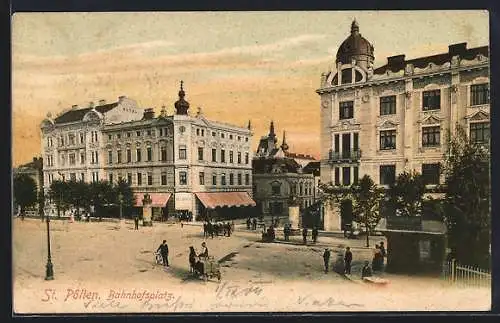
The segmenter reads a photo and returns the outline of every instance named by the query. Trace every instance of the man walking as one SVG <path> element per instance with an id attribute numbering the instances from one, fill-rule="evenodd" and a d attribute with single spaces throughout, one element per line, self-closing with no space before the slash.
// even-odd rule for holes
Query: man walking
<path id="1" fill-rule="evenodd" d="M 169 251 L 168 246 L 165 239 L 164 241 L 163 239 L 163 243 L 158 247 L 157 252 L 160 252 L 161 255 L 163 260 L 163 265 L 167 267 L 169 267 L 168 259 L 168 255 Z"/>
<path id="2" fill-rule="evenodd" d="M 330 256 L 330 252 L 328 248 L 326 248 L 323 255 L 324 261 L 325 273 L 328 273 L 329 265 Z"/>
<path id="3" fill-rule="evenodd" d="M 307 227 L 304 226 L 302 233 L 303 239 L 303 243 L 306 244 L 307 242 L 307 237 L 308 231 Z"/>
<path id="4" fill-rule="evenodd" d="M 348 273 L 350 276 L 351 272 L 352 252 L 350 251 L 350 247 L 347 247 L 345 253 L 344 257 L 345 267 L 345 272 L 343 272 L 347 275 Z"/>
<path id="5" fill-rule="evenodd" d="M 139 217 L 136 215 L 134 218 L 134 229 L 137 230 L 138 230 L 139 222 Z"/>
<path id="6" fill-rule="evenodd" d="M 318 235 L 318 231 L 317 227 L 314 227 L 312 231 L 312 239 L 315 244 L 317 241 Z"/>

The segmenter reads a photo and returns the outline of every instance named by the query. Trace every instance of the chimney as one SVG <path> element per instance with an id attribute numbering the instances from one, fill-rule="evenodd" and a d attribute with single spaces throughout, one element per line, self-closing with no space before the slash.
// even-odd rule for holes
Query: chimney
<path id="1" fill-rule="evenodd" d="M 460 56 L 462 56 L 467 50 L 467 44 L 465 41 L 464 43 L 460 43 L 449 45 L 449 54 L 451 57 L 459 55 Z"/>
<path id="2" fill-rule="evenodd" d="M 105 99 L 101 99 L 100 101 L 99 99 L 99 106 L 105 105 L 106 104 L 106 100 Z"/>
<path id="3" fill-rule="evenodd" d="M 78 105 L 72 105 L 71 110 L 77 110 L 78 109 Z"/>
<path id="4" fill-rule="evenodd" d="M 124 98 L 125 100 L 126 96 L 122 96 L 124 95 L 118 97 L 119 102 L 122 102 Z"/>
<path id="5" fill-rule="evenodd" d="M 143 116 L 143 120 L 149 120 L 154 118 L 154 110 L 151 108 L 147 108 L 149 109 L 145 109 L 144 112 Z"/>
<path id="6" fill-rule="evenodd" d="M 405 55 L 403 54 L 404 55 L 400 55 L 392 56 L 387 58 L 388 64 L 388 68 L 393 71 L 397 71 L 405 68 Z"/>
<path id="7" fill-rule="evenodd" d="M 89 102 L 89 107 L 92 108 L 94 107 L 94 102 L 90 101 L 92 102 Z"/>

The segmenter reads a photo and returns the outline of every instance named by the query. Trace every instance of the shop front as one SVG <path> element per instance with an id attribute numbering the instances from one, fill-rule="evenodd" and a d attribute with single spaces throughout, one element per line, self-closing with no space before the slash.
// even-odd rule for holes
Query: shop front
<path id="1" fill-rule="evenodd" d="M 198 221 L 212 220 L 216 221 L 223 220 L 241 219 L 255 216 L 256 212 L 256 203 L 247 192 L 205 192 L 201 193 L 195 193 L 198 212 Z"/>
<path id="2" fill-rule="evenodd" d="M 153 221 L 161 221 L 165 220 L 168 216 L 167 211 L 167 205 L 171 197 L 171 193 L 153 193 L 139 192 L 134 195 L 136 196 L 135 207 L 142 209 L 142 218 L 144 223 L 149 223 Z"/>

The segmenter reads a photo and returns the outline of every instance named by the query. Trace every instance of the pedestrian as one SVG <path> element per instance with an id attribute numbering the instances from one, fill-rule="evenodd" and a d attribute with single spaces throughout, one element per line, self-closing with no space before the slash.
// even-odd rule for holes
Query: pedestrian
<path id="1" fill-rule="evenodd" d="M 231 222 L 231 232 L 234 232 L 235 230 L 235 224 L 233 219 Z"/>
<path id="2" fill-rule="evenodd" d="M 387 255 L 386 250 L 384 244 L 384 243 L 382 240 L 380 243 L 381 259 L 381 266 L 383 267 L 385 262 L 385 258 Z"/>
<path id="3" fill-rule="evenodd" d="M 231 223 L 227 222 L 227 232 L 229 238 L 231 235 L 232 227 Z"/>
<path id="4" fill-rule="evenodd" d="M 191 273 L 195 273 L 194 272 L 196 261 L 196 254 L 195 250 L 193 246 L 190 246 L 189 260 L 190 270 Z"/>
<path id="5" fill-rule="evenodd" d="M 138 230 L 139 222 L 139 217 L 136 215 L 134 218 L 134 229 L 137 230 Z"/>
<path id="6" fill-rule="evenodd" d="M 362 267 L 362 272 L 361 277 L 362 279 L 366 277 L 371 277 L 372 275 L 372 269 L 370 268 L 369 261 L 365 261 L 365 264 L 363 268 Z"/>
<path id="7" fill-rule="evenodd" d="M 383 260 L 381 251 L 379 245 L 376 245 L 375 248 L 373 257 L 372 262 L 372 269 L 373 271 L 377 271 L 381 270 L 381 265 Z"/>
<path id="8" fill-rule="evenodd" d="M 315 244 L 317 241 L 318 235 L 318 231 L 317 227 L 314 227 L 312 231 L 312 239 Z"/>
<path id="9" fill-rule="evenodd" d="M 257 228 L 257 219 L 255 218 L 254 217 L 252 222 L 253 224 L 253 230 L 256 230 Z"/>
<path id="10" fill-rule="evenodd" d="M 202 242 L 202 251 L 199 255 L 199 257 L 207 258 L 209 255 L 208 249 L 205 242 Z"/>
<path id="11" fill-rule="evenodd" d="M 323 256 L 324 261 L 325 273 L 328 273 L 329 267 L 329 262 L 331 253 L 330 252 L 328 248 L 325 248 L 325 250 Z"/>
<path id="12" fill-rule="evenodd" d="M 216 228 L 214 224 L 210 222 L 208 225 L 208 229 L 212 239 L 214 238 L 214 236 Z"/>
<path id="13" fill-rule="evenodd" d="M 351 273 L 351 269 L 352 257 L 352 252 L 350 251 L 350 247 L 346 247 L 346 250 L 344 256 L 344 261 L 345 265 L 344 266 L 345 268 L 344 273 L 350 275 Z"/>
<path id="14" fill-rule="evenodd" d="M 284 226 L 283 232 L 284 230 L 284 235 L 285 241 L 289 241 L 289 237 L 290 231 L 289 225 L 287 222 Z"/>
<path id="15" fill-rule="evenodd" d="M 251 219 L 252 218 L 248 217 L 246 222 L 247 230 L 250 230 L 251 226 Z"/>
<path id="16" fill-rule="evenodd" d="M 306 244 L 307 242 L 307 237 L 308 231 L 307 227 L 304 226 L 302 233 L 303 239 L 303 243 Z"/>
<path id="17" fill-rule="evenodd" d="M 169 267 L 168 257 L 169 251 L 168 246 L 166 242 L 166 240 L 163 240 L 162 244 L 158 247 L 157 252 L 161 252 L 160 253 L 162 257 L 163 263 L 164 266 Z"/>

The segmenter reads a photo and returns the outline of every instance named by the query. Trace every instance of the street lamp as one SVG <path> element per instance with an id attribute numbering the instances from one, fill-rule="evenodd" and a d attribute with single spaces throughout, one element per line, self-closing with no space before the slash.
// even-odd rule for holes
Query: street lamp
<path id="1" fill-rule="evenodd" d="M 51 260 L 51 254 L 50 235 L 50 217 L 47 213 L 46 219 L 47 227 L 47 237 L 48 255 L 46 267 L 46 275 L 45 280 L 52 280 L 54 279 L 53 270 L 53 266 Z"/>

